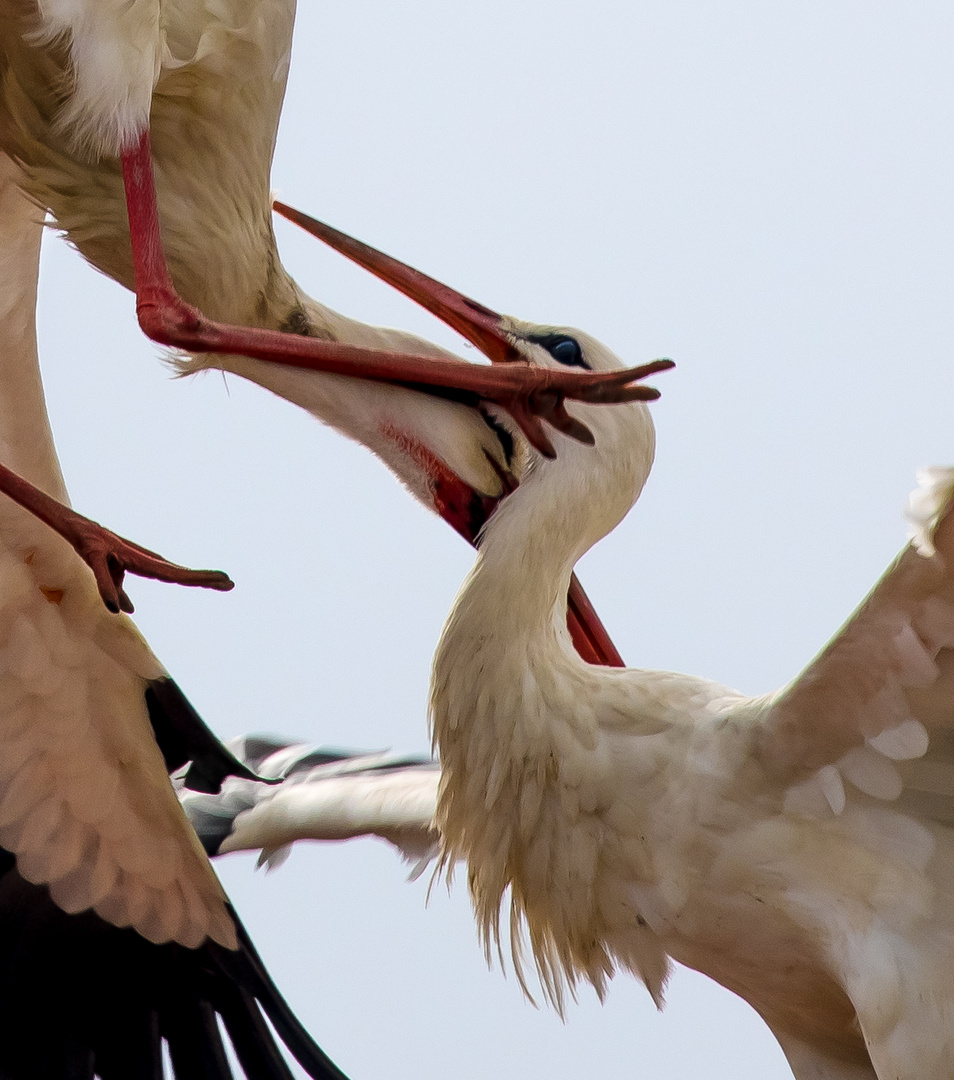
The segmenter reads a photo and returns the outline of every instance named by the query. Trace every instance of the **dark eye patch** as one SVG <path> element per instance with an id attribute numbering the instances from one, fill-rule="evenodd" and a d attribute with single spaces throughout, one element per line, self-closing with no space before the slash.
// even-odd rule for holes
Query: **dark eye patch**
<path id="1" fill-rule="evenodd" d="M 546 335 L 528 335 L 528 340 L 545 348 L 556 361 L 565 366 L 574 366 L 589 370 L 589 366 L 585 360 L 579 343 L 571 336 L 564 334 L 548 334 Z"/>

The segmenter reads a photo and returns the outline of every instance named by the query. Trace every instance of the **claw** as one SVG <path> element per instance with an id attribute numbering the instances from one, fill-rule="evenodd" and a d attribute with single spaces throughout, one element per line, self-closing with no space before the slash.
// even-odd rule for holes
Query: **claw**
<path id="1" fill-rule="evenodd" d="M 80 556 L 92 569 L 100 595 L 107 609 L 114 613 L 121 611 L 132 614 L 134 607 L 123 587 L 125 573 L 169 583 L 228 591 L 235 585 L 226 574 L 220 571 L 194 570 L 171 562 L 154 552 L 130 541 L 79 515 L 74 515 L 76 521 L 64 521 L 62 527 L 52 523 L 52 527 L 68 540 Z"/>
<path id="2" fill-rule="evenodd" d="M 594 437 L 590 429 L 581 421 L 571 415 L 566 409 L 564 400 L 559 395 L 553 395 L 547 412 L 539 414 L 558 430 L 586 445 L 594 445 Z"/>
<path id="3" fill-rule="evenodd" d="M 605 404 L 658 398 L 659 392 L 653 388 L 631 384 L 637 380 L 675 366 L 671 360 L 657 360 L 639 367 L 609 372 L 565 371 L 523 363 L 470 368 L 469 389 L 480 383 L 479 396 L 507 410 L 535 448 L 549 458 L 555 457 L 555 451 L 542 426 L 543 419 L 563 433 L 590 446 L 594 440 L 588 427 L 566 411 L 566 399 Z"/>
<path id="4" fill-rule="evenodd" d="M 553 460 L 556 456 L 556 451 L 544 428 L 540 418 L 529 406 L 529 398 L 527 405 L 518 400 L 513 401 L 507 408 L 513 418 L 523 432 L 530 444 L 545 457 Z"/>
<path id="5" fill-rule="evenodd" d="M 553 372 L 565 396 L 590 403 L 616 403 L 639 400 L 655 400 L 661 395 L 655 388 L 632 384 L 650 376 L 675 367 L 674 361 L 667 359 L 660 359 L 637 367 L 619 370 L 586 373 L 577 371 Z"/>
<path id="6" fill-rule="evenodd" d="M 228 591 L 235 586 L 227 575 L 219 571 L 193 570 L 168 561 L 156 553 L 125 539 L 60 503 L 4 466 L 0 465 L 0 490 L 67 540 L 93 572 L 99 593 L 107 609 L 113 613 L 133 613 L 133 605 L 123 587 L 124 575 L 129 573 L 170 583 Z"/>
<path id="7" fill-rule="evenodd" d="M 104 551 L 89 552 L 85 560 L 93 572 L 101 598 L 108 611 L 115 614 L 121 611 L 131 614 L 134 610 L 134 606 L 122 586 L 124 570 L 113 555 Z"/>

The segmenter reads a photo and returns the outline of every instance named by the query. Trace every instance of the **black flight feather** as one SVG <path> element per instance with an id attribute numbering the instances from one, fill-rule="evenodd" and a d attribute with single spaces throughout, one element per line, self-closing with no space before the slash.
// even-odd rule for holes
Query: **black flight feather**
<path id="1" fill-rule="evenodd" d="M 219 1025 L 220 1017 L 248 1080 L 290 1080 L 291 1074 L 264 1016 L 269 1018 L 277 1034 L 313 1080 L 347 1080 L 304 1030 L 275 986 L 233 911 L 240 949 L 232 951 L 210 941 L 193 950 L 174 943 L 153 945 L 130 928 L 117 928 L 90 911 L 68 915 L 54 904 L 46 887 L 28 882 L 18 873 L 14 856 L 0 847 L 0 1080 L 162 1080 L 161 1039 L 168 1044 L 174 1080 L 236 1080 L 225 1051 Z"/>
<path id="2" fill-rule="evenodd" d="M 185 780 L 185 786 L 196 791 L 213 794 L 218 793 L 224 780 L 230 776 L 267 783 L 277 782 L 259 777 L 229 751 L 208 727 L 172 678 L 166 677 L 150 681 L 145 694 L 149 718 L 158 744 L 170 774 L 191 761 Z"/>

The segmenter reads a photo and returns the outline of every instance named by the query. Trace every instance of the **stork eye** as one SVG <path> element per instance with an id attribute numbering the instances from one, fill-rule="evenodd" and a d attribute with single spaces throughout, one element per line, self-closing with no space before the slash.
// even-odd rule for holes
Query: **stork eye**
<path id="1" fill-rule="evenodd" d="M 575 366 L 589 370 L 589 365 L 584 359 L 580 345 L 574 338 L 564 334 L 551 334 L 549 335 L 530 335 L 529 340 L 544 347 L 556 361 L 565 366 Z"/>

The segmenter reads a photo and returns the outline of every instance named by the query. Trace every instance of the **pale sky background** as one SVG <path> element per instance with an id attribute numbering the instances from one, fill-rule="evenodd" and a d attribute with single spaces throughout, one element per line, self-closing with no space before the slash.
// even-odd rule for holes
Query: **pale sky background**
<path id="1" fill-rule="evenodd" d="M 620 0 L 486 0 L 478 7 L 435 0 L 308 0 L 302 7 L 273 183 L 282 197 L 508 313 L 587 328 L 633 364 L 672 355 L 679 368 L 659 378 L 657 466 L 637 510 L 581 564 L 580 575 L 628 663 L 694 672 L 754 693 L 769 690 L 797 673 L 862 598 L 905 539 L 900 511 L 919 465 L 954 460 L 954 152 L 954 11 L 949 2 Z M 41 349 L 54 430 L 75 506 L 127 536 L 189 565 L 227 568 L 238 588 L 224 596 L 132 582 L 139 623 L 170 672 L 222 737 L 262 729 L 336 745 L 425 749 L 425 704 L 431 652 L 472 554 L 446 526 L 414 505 L 377 462 L 306 415 L 233 377 L 173 382 L 135 325 L 132 297 L 90 270 L 50 236 L 41 289 Z M 462 884 L 425 902 L 426 880 L 405 885 L 403 866 L 381 842 L 299 848 L 285 867 L 266 878 L 241 857 L 220 865 L 228 890 L 283 990 L 318 1040 L 353 1080 L 624 1077 L 780 1080 L 791 1075 L 769 1033 L 747 1006 L 700 976 L 677 972 L 661 1017 L 633 979 L 618 977 L 603 1008 L 585 990 L 565 1023 L 524 1003 L 515 981 L 485 967 Z M 281 249 L 300 282 L 318 298 L 351 315 L 455 343 L 430 317 L 284 225 Z"/>

